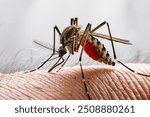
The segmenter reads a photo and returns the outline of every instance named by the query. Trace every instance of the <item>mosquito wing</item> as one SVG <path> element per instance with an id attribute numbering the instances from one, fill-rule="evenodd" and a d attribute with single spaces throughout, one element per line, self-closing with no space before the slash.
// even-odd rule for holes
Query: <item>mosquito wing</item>
<path id="1" fill-rule="evenodd" d="M 132 45 L 132 43 L 128 40 L 123 39 L 114 37 L 112 37 L 113 41 L 116 42 L 122 43 L 125 44 Z M 93 33 L 90 35 L 97 37 L 111 41 L 109 40 L 112 40 L 109 38 L 111 37 L 105 34 L 97 33 Z M 83 34 L 83 31 L 82 32 Z"/>

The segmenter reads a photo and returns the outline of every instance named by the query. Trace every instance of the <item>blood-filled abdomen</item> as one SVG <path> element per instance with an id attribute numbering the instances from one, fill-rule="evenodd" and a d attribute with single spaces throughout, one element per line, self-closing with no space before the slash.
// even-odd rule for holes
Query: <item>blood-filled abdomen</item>
<path id="1" fill-rule="evenodd" d="M 105 63 L 106 64 L 113 65 L 114 67 L 115 63 L 114 60 L 113 62 L 108 52 L 104 46 L 104 45 L 99 42 L 98 39 L 97 39 L 93 37 L 90 37 L 92 38 L 86 40 L 86 42 L 82 41 L 81 43 L 82 44 L 80 45 L 85 47 L 83 48 L 87 55 L 94 60 Z"/>
<path id="2" fill-rule="evenodd" d="M 98 59 L 102 57 L 101 53 L 98 48 L 99 47 L 95 47 L 93 43 L 92 43 L 88 40 L 87 40 L 84 46 L 84 50 L 89 57 L 97 61 L 100 60 Z M 84 41 L 80 44 L 83 46 L 84 42 Z"/>

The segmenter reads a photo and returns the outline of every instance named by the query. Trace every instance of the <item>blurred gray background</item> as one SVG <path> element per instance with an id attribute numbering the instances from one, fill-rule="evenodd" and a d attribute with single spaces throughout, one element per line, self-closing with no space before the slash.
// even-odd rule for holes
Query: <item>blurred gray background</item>
<path id="1" fill-rule="evenodd" d="M 25 70 L 29 70 L 39 65 L 42 60 L 46 57 L 52 52 L 33 43 L 34 38 L 35 39 L 46 43 L 52 45 L 53 37 L 53 28 L 56 24 L 61 31 L 70 24 L 70 17 L 79 17 L 79 23 L 82 27 L 84 29 L 87 23 L 90 22 L 93 28 L 100 23 L 106 20 L 110 25 L 113 36 L 122 38 L 130 40 L 133 46 L 116 43 L 115 42 L 116 52 L 119 60 L 125 63 L 150 63 L 150 38 L 150 2 L 147 0 L 0 0 L 0 73 L 8 73 Z M 94 64 L 102 65 L 95 61 L 94 61 L 85 54 L 84 53 L 83 60 L 83 65 L 96 65 Z M 76 54 L 72 57 L 71 57 L 66 66 L 73 66 L 77 64 L 79 56 L 79 54 Z M 110 52 L 113 58 L 110 42 L 106 40 L 107 41 L 102 41 Z M 48 69 L 55 61 L 51 61 L 45 65 L 44 69 Z M 107 33 L 106 27 L 98 31 L 108 34 Z M 57 47 L 59 47 L 59 38 L 57 38 Z"/>

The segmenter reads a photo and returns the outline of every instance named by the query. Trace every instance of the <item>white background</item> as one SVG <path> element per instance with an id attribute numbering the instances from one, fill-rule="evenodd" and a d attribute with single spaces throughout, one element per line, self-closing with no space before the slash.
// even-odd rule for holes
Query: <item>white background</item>
<path id="1" fill-rule="evenodd" d="M 116 43 L 115 45 L 118 58 L 124 62 L 141 62 L 150 63 L 150 45 L 149 47 L 150 39 L 150 4 L 149 0 L 0 0 L 0 72 L 7 73 L 23 70 L 30 69 L 38 65 L 41 59 L 51 52 L 44 49 L 40 47 L 33 43 L 33 39 L 35 39 L 46 42 L 51 44 L 53 39 L 53 28 L 56 24 L 60 29 L 61 31 L 70 24 L 70 17 L 79 17 L 79 24 L 84 28 L 88 22 L 92 23 L 93 28 L 100 23 L 106 20 L 110 23 L 111 30 L 113 36 L 123 38 L 130 40 L 133 44 L 133 46 L 130 46 Z M 83 65 L 96 64 L 100 64 L 93 61 L 85 56 L 84 55 Z M 67 65 L 74 65 L 78 60 L 78 55 L 71 58 Z M 111 53 L 111 46 L 108 41 L 103 41 L 106 47 Z M 101 32 L 107 33 L 105 29 Z"/>

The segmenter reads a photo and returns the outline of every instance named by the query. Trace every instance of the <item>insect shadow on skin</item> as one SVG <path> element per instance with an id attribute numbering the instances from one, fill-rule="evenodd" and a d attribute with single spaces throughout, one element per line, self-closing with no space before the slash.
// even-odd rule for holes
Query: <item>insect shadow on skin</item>
<path id="1" fill-rule="evenodd" d="M 129 41 L 129 40 L 122 39 L 114 37 L 112 37 L 110 28 L 109 23 L 108 23 L 105 21 L 96 26 L 95 28 L 91 29 L 91 25 L 89 22 L 87 25 L 85 29 L 86 30 L 81 30 L 81 28 L 78 24 L 78 18 L 71 18 L 70 22 L 70 26 L 66 27 L 61 33 L 57 26 L 54 26 L 53 32 L 54 34 L 53 43 L 53 47 L 52 49 L 53 53 L 39 66 L 35 69 L 34 69 L 29 72 L 32 72 L 36 70 L 41 68 L 44 64 L 53 59 L 56 59 L 52 57 L 57 53 L 58 55 L 58 59 L 54 65 L 47 71 L 50 72 L 55 68 L 60 65 L 62 66 L 56 71 L 58 72 L 66 63 L 72 54 L 73 56 L 74 54 L 74 53 L 79 51 L 79 47 L 82 46 L 82 47 L 79 58 L 79 62 L 81 70 L 82 78 L 84 85 L 85 90 L 87 94 L 88 99 L 91 99 L 87 88 L 87 84 L 85 80 L 84 74 L 82 66 L 82 59 L 83 49 L 87 55 L 94 60 L 100 62 L 102 62 L 109 65 L 115 66 L 115 63 L 119 63 L 132 72 L 133 72 L 140 75 L 150 77 L 150 75 L 148 75 L 141 73 L 136 72 L 121 62 L 122 61 L 117 60 L 117 56 L 116 55 L 114 46 L 113 41 L 125 44 L 132 45 Z M 106 49 L 104 45 L 98 40 L 99 38 L 104 39 L 111 41 L 112 48 L 113 52 L 113 59 L 111 58 L 109 53 Z M 109 35 L 107 35 L 95 32 L 96 31 L 100 28 L 104 26 L 106 25 Z M 58 50 L 55 49 L 56 31 L 60 37 L 60 43 L 61 45 Z M 68 52 L 69 54 L 65 60 L 63 57 L 63 56 Z M 40 44 L 41 43 L 35 40 L 34 42 L 42 46 L 44 45 Z"/>

